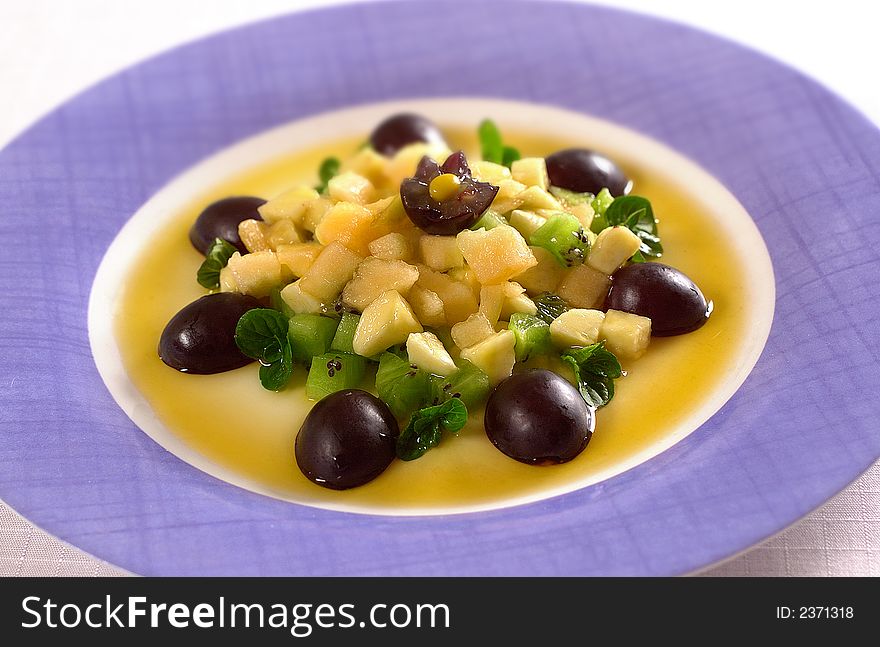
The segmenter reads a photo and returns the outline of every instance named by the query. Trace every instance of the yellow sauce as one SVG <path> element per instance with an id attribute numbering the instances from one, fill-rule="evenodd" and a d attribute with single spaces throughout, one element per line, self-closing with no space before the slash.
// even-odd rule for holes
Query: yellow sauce
<path id="1" fill-rule="evenodd" d="M 394 461 L 384 474 L 366 486 L 343 492 L 326 490 L 309 482 L 297 468 L 293 455 L 294 438 L 312 404 L 304 396 L 305 368 L 297 367 L 291 387 L 278 394 L 261 388 L 255 364 L 224 374 L 201 376 L 181 374 L 165 366 L 157 357 L 157 343 L 164 326 L 177 311 L 206 292 L 194 280 L 202 258 L 191 246 L 186 233 L 202 208 L 211 201 L 232 195 L 273 196 L 300 182 L 314 182 L 318 165 L 327 154 L 346 158 L 360 141 L 341 141 L 271 162 L 238 177 L 220 178 L 213 190 L 197 197 L 175 217 L 173 224 L 146 245 L 142 256 L 133 265 L 117 309 L 115 329 L 125 366 L 132 380 L 167 427 L 197 452 L 277 496 L 303 502 L 371 508 L 439 508 L 484 506 L 561 489 L 619 467 L 676 431 L 680 421 L 708 398 L 737 363 L 750 311 L 739 270 L 741 262 L 727 240 L 715 231 L 710 216 L 698 210 L 694 196 L 657 179 L 660 170 L 651 168 L 651 160 L 638 160 L 638 151 L 602 151 L 619 161 L 634 181 L 633 193 L 651 199 L 666 252 L 662 260 L 691 276 L 716 306 L 706 326 L 686 336 L 653 339 L 647 353 L 638 361 L 623 363 L 628 375 L 616 383 L 617 393 L 611 404 L 598 412 L 595 436 L 582 454 L 566 465 L 530 467 L 506 457 L 491 445 L 482 428 L 482 411 L 473 412 L 467 427 L 456 437 L 445 437 L 440 446 L 414 462 Z M 591 143 L 555 140 L 505 132 L 505 138 L 527 155 L 543 156 L 561 148 Z M 477 146 L 471 133 L 446 129 L 452 143 L 476 154 Z"/>

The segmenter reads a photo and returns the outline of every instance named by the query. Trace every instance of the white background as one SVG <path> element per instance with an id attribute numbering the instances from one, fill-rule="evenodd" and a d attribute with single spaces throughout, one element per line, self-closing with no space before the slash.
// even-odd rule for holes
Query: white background
<path id="1" fill-rule="evenodd" d="M 334 0 L 153 0 L 147 2 L 128 0 L 0 0 L 0 147 L 48 111 L 87 86 L 143 58 L 193 38 L 239 24 L 305 7 L 339 3 Z M 880 125 L 880 78 L 875 67 L 880 63 L 880 39 L 877 35 L 878 3 L 861 0 L 837 0 L 833 2 L 784 2 L 780 0 L 741 0 L 734 2 L 618 0 L 604 3 L 684 22 L 749 45 L 802 70 L 839 93 Z M 783 534 L 708 572 L 720 575 L 880 575 L 880 467 L 876 466 L 827 505 Z M 0 575 L 31 574 L 114 574 L 112 568 L 41 533 L 0 503 Z"/>

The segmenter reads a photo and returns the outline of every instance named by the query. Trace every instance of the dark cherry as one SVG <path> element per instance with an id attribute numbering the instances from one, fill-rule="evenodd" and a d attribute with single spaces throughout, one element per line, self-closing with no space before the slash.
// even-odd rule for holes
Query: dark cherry
<path id="1" fill-rule="evenodd" d="M 416 114 L 408 113 L 401 113 L 387 118 L 374 129 L 370 136 L 370 145 L 380 154 L 391 157 L 408 144 L 420 142 L 445 145 L 444 137 L 436 125 L 426 118 Z"/>
<path id="2" fill-rule="evenodd" d="M 611 287 L 606 300 L 606 307 L 649 317 L 652 323 L 651 327 L 653 336 L 671 336 L 690 332 L 704 325 L 711 312 L 711 303 L 707 301 L 700 289 L 689 277 L 675 268 L 659 263 L 634 263 L 617 271 L 612 277 Z"/>
<path id="3" fill-rule="evenodd" d="M 216 238 L 221 238 L 232 244 L 243 254 L 247 254 L 247 249 L 241 241 L 238 232 L 239 223 L 248 219 L 263 220 L 256 209 L 267 201 L 260 198 L 248 196 L 238 196 L 223 199 L 212 203 L 203 210 L 190 230 L 189 237 L 194 247 L 205 255 Z"/>
<path id="4" fill-rule="evenodd" d="M 363 390 L 349 389 L 330 394 L 315 404 L 304 420 L 295 440 L 295 456 L 298 467 L 309 480 L 324 487 L 339 490 L 360 486 L 374 479 L 384 471 L 395 457 L 396 438 L 400 434 L 397 422 L 387 405 L 380 399 Z"/>
<path id="5" fill-rule="evenodd" d="M 573 148 L 556 152 L 546 158 L 546 165 L 551 184 L 561 188 L 577 192 L 586 192 L 597 194 L 604 187 L 615 197 L 628 194 L 633 184 L 615 163 L 600 154 L 586 149 Z"/>
<path id="6" fill-rule="evenodd" d="M 594 410 L 588 405 L 575 387 L 556 373 L 542 369 L 534 369 L 515 374 L 498 384 L 490 396 L 485 407 L 484 424 L 487 435 L 493 444 L 507 456 L 528 464 L 555 464 L 570 461 L 585 449 L 591 438 L 595 424 Z"/>
<path id="7" fill-rule="evenodd" d="M 414 176 L 403 180 L 400 189 L 400 194 L 404 210 L 415 225 L 428 233 L 438 235 L 453 235 L 472 226 L 489 207 L 497 194 L 498 187 L 490 184 L 473 180 L 464 152 L 458 151 L 449 156 L 442 166 L 427 156 L 420 161 Z M 447 199 L 442 201 L 435 200 L 430 193 L 430 184 L 433 179 L 444 173 L 452 174 L 459 178 L 460 184 L 457 192 Z"/>
<path id="8" fill-rule="evenodd" d="M 169 366 L 182 372 L 198 374 L 211 374 L 223 372 L 241 367 L 255 361 L 241 353 L 234 340 L 236 325 L 243 314 L 251 309 L 261 307 L 261 303 L 255 298 L 235 293 L 216 293 L 202 297 L 186 306 L 169 321 L 161 335 L 158 347 L 159 357 Z"/>

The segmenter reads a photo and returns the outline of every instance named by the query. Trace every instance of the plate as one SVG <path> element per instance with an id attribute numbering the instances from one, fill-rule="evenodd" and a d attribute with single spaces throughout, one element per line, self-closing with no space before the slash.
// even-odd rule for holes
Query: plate
<path id="1" fill-rule="evenodd" d="M 0 497 L 47 531 L 103 559 L 144 575 L 322 575 L 665 575 L 685 573 L 725 558 L 781 530 L 843 488 L 880 455 L 875 392 L 880 384 L 877 335 L 871 334 L 880 290 L 873 276 L 879 260 L 868 226 L 880 207 L 880 132 L 853 109 L 810 80 L 753 52 L 686 27 L 613 10 L 559 3 L 473 2 L 466 17 L 421 3 L 377 3 L 298 13 L 234 30 L 171 51 L 114 76 L 63 105 L 0 152 L 0 190 L 6 246 L 0 294 L 3 388 L 0 392 Z M 125 222 L 164 185 L 198 161 L 251 135 L 308 116 L 375 101 L 471 95 L 543 103 L 596 116 L 645 133 L 691 158 L 725 184 L 753 217 L 772 256 L 777 282 L 776 318 L 763 354 L 740 390 L 703 426 L 670 449 L 623 474 L 568 494 L 502 510 L 441 516 L 393 517 L 329 511 L 275 500 L 221 482 L 174 457 L 137 429 L 108 394 L 91 357 L 85 316 L 92 282 L 104 253 Z"/>

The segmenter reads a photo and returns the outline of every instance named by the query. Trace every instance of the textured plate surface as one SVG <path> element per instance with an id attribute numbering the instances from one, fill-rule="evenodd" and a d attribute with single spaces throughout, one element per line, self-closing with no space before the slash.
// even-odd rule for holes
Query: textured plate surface
<path id="1" fill-rule="evenodd" d="M 178 49 L 116 75 L 59 108 L 0 153 L 0 228 L 6 242 L 0 276 L 0 496 L 44 529 L 104 559 L 143 574 L 672 574 L 685 572 L 732 554 L 786 526 L 843 487 L 877 458 L 878 339 L 871 329 L 880 289 L 873 276 L 879 260 L 869 227 L 880 208 L 880 132 L 846 105 L 807 78 L 740 47 L 677 25 L 603 9 L 563 4 L 469 2 L 466 18 L 428 3 L 373 4 L 296 14 L 225 33 Z M 777 276 L 777 316 L 764 355 L 738 394 L 694 434 L 660 456 L 604 483 L 547 501 L 495 512 L 428 518 L 389 518 L 324 511 L 271 500 L 217 481 L 173 457 L 136 429 L 107 393 L 90 357 L 85 312 L 91 283 L 104 251 L 125 221 L 170 178 L 218 149 L 278 124 L 331 109 L 380 100 L 467 94 L 537 101 L 589 113 L 643 131 L 691 157 L 727 185 L 753 216 L 770 250 Z"/>

